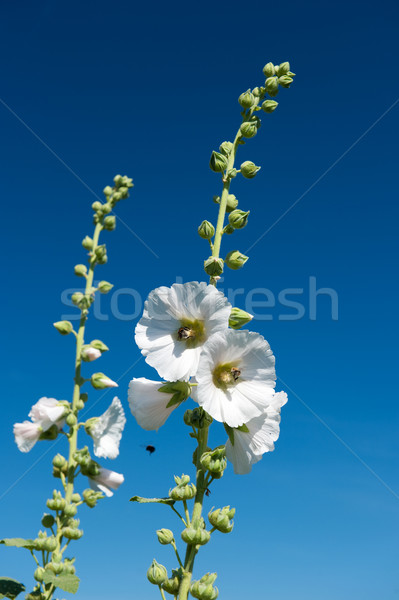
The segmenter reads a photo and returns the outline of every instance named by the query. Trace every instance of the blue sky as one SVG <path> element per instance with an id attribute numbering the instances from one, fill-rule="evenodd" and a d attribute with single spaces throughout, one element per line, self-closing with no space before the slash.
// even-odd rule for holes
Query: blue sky
<path id="1" fill-rule="evenodd" d="M 216 569 L 221 598 L 333 599 L 394 600 L 399 596 L 397 571 L 399 498 L 398 457 L 397 337 L 398 256 L 397 129 L 399 122 L 399 89 L 396 75 L 398 6 L 392 1 L 372 2 L 238 3 L 188 3 L 72 2 L 67 5 L 48 1 L 6 3 L 1 10 L 1 130 L 3 295 L 3 394 L 0 537 L 36 536 L 46 499 L 55 485 L 49 474 L 51 458 L 63 445 L 38 444 L 28 456 L 18 452 L 12 436 L 12 423 L 26 419 L 31 405 L 41 397 L 71 398 L 74 340 L 58 336 L 50 323 L 71 312 L 62 302 L 63 292 L 80 283 L 73 275 L 73 265 L 85 260 L 79 241 L 92 230 L 90 204 L 117 172 L 131 176 L 135 184 L 131 198 L 118 205 L 118 231 L 107 236 L 110 262 L 97 273 L 115 284 L 116 295 L 102 299 L 101 315 L 119 311 L 119 318 L 89 319 L 88 338 L 102 338 L 112 350 L 101 359 L 101 370 L 120 382 L 118 393 L 127 410 L 126 389 L 132 376 L 157 378 L 134 345 L 133 332 L 142 299 L 156 286 L 203 279 L 202 263 L 209 250 L 195 231 L 202 219 L 217 219 L 212 196 L 220 192 L 220 179 L 207 168 L 211 150 L 234 135 L 239 123 L 238 94 L 262 82 L 263 64 L 289 60 L 297 77 L 291 89 L 279 92 L 277 112 L 264 116 L 260 133 L 243 148 L 238 160 L 252 160 L 263 167 L 256 180 L 232 182 L 241 208 L 251 210 L 248 227 L 223 242 L 223 251 L 251 248 L 244 270 L 227 272 L 222 288 L 243 289 L 243 299 L 256 287 L 264 290 L 253 298 L 265 302 L 265 288 L 276 297 L 288 287 L 304 290 L 289 298 L 302 301 L 306 312 L 300 320 L 286 320 L 289 308 L 258 306 L 252 328 L 267 338 L 275 354 L 280 387 L 289 395 L 275 452 L 265 456 L 248 477 L 237 477 L 229 470 L 213 489 L 208 508 L 230 504 L 238 508 L 234 533 L 216 536 L 199 554 L 196 575 Z M 82 599 L 135 596 L 150 600 L 159 594 L 146 580 L 145 573 L 154 556 L 168 567 L 175 567 L 172 554 L 155 540 L 155 528 L 170 527 L 179 535 L 179 524 L 165 507 L 135 506 L 127 501 L 133 495 L 166 495 L 174 473 L 191 472 L 191 444 L 179 410 L 157 434 L 141 431 L 129 413 L 119 458 L 107 466 L 125 474 L 125 483 L 111 500 L 105 500 L 94 511 L 82 510 L 83 540 L 75 544 Z M 22 551 L 0 547 L 0 573 L 32 585 L 32 559 Z M 338 319 L 332 319 L 330 297 L 318 296 L 316 319 L 310 319 L 309 278 L 316 278 L 317 288 L 331 288 L 338 296 Z M 91 417 L 105 411 L 114 394 L 93 392 Z M 214 446 L 226 440 L 222 429 L 214 426 L 211 439 Z M 158 449 L 150 458 L 141 445 L 152 441 Z"/>

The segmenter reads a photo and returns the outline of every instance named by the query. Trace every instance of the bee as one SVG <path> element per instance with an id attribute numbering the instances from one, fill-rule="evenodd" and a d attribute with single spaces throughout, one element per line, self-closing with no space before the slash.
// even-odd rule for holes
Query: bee
<path id="1" fill-rule="evenodd" d="M 177 336 L 180 341 L 189 339 L 190 338 L 194 337 L 194 333 L 189 327 L 185 326 L 181 327 L 180 327 L 177 333 Z"/>
<path id="2" fill-rule="evenodd" d="M 152 455 L 156 450 L 155 446 L 151 444 L 142 444 L 142 447 L 150 454 L 148 455 Z"/>
<path id="3" fill-rule="evenodd" d="M 231 372 L 235 381 L 240 377 L 241 373 L 241 372 L 238 368 L 234 367 L 232 367 L 231 370 Z"/>

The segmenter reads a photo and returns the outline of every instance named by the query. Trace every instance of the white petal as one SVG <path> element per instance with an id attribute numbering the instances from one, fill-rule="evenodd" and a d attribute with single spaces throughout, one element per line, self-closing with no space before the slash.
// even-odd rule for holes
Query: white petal
<path id="1" fill-rule="evenodd" d="M 41 432 L 41 428 L 37 423 L 33 423 L 29 421 L 25 421 L 22 423 L 18 423 L 14 424 L 13 432 L 15 437 L 15 440 L 19 450 L 22 452 L 29 452 L 38 440 Z"/>
<path id="2" fill-rule="evenodd" d="M 165 422 L 171 413 L 178 405 L 166 408 L 173 394 L 164 393 L 158 391 L 164 382 L 159 382 L 153 381 L 143 378 L 132 379 L 129 385 L 128 398 L 131 411 L 140 426 L 146 430 L 158 430 Z"/>
<path id="3" fill-rule="evenodd" d="M 104 378 L 100 378 L 99 381 L 101 383 L 105 386 L 110 388 L 114 387 L 118 387 L 118 384 L 114 381 L 107 377 L 102 377 Z"/>
<path id="4" fill-rule="evenodd" d="M 40 425 L 44 432 L 54 424 L 62 419 L 65 409 L 64 407 L 58 405 L 58 400 L 52 398 L 42 397 L 36 404 L 32 406 L 31 410 L 28 416 L 32 419 L 32 421 Z"/>
<path id="5" fill-rule="evenodd" d="M 100 472 L 98 476 L 89 479 L 89 484 L 92 489 L 96 491 L 100 491 L 108 497 L 112 497 L 113 493 L 110 489 L 116 490 L 123 483 L 124 479 L 123 475 L 113 471 L 104 468 L 100 468 Z"/>
<path id="6" fill-rule="evenodd" d="M 113 459 L 117 457 L 119 453 L 119 445 L 126 420 L 123 408 L 119 399 L 115 397 L 110 406 L 106 411 L 99 419 L 92 428 L 90 432 L 94 442 L 94 453 L 97 457 L 101 457 Z"/>

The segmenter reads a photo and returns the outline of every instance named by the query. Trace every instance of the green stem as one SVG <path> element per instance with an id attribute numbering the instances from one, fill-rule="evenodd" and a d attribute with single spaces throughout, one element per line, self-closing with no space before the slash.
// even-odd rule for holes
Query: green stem
<path id="1" fill-rule="evenodd" d="M 208 427 L 198 430 L 198 436 L 196 485 L 197 490 L 195 498 L 191 521 L 193 527 L 198 527 L 201 519 L 204 494 L 206 489 L 205 482 L 205 472 L 201 465 L 200 460 L 202 455 L 207 448 L 208 436 Z M 178 600 L 187 600 L 189 592 L 195 558 L 197 551 L 196 545 L 188 545 L 184 563 L 184 572 L 180 586 Z"/>

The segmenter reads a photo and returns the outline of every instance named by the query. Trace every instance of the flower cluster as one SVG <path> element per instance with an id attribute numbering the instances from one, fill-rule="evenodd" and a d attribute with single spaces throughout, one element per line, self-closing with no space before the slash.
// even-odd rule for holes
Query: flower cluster
<path id="1" fill-rule="evenodd" d="M 227 432 L 226 455 L 233 464 L 235 472 L 240 474 L 249 473 L 252 465 L 261 459 L 264 453 L 272 450 L 279 434 L 280 410 L 287 400 L 285 392 L 275 393 L 275 359 L 268 343 L 260 334 L 228 327 L 232 308 L 225 296 L 213 286 L 205 283 L 192 282 L 184 284 L 174 284 L 171 288 L 161 287 L 152 291 L 146 301 L 143 316 L 136 328 L 136 341 L 147 361 L 167 383 L 139 378 L 131 380 L 129 388 L 129 406 L 139 425 L 147 430 L 158 430 L 165 422 L 173 410 L 190 396 L 215 420 L 223 423 Z"/>

